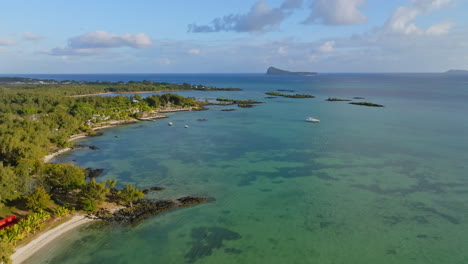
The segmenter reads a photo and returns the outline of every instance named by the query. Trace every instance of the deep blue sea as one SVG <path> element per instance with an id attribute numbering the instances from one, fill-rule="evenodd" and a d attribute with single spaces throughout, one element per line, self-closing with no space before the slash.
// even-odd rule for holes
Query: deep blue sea
<path id="1" fill-rule="evenodd" d="M 176 83 L 188 83 L 241 88 L 243 91 L 185 91 L 178 94 L 205 99 L 224 98 L 260 100 L 264 103 L 249 109 L 233 107 L 237 111 L 225 112 L 222 106 L 211 106 L 207 111 L 171 113 L 168 119 L 122 126 L 106 129 L 103 136 L 83 139 L 76 143 L 98 146 L 99 150 L 80 149 L 58 157 L 54 162 L 71 162 L 83 167 L 102 168 L 106 171 L 97 180 L 117 179 L 120 186 L 130 182 L 139 187 L 163 186 L 166 190 L 149 194 L 150 199 L 172 199 L 188 195 L 213 196 L 216 201 L 151 217 L 135 227 L 98 227 L 92 224 L 68 234 L 31 258 L 27 263 L 198 263 L 318 263 L 323 264 L 356 263 L 435 264 L 468 262 L 468 76 L 440 74 L 322 74 L 315 76 L 268 76 L 264 74 L 126 74 L 60 75 L 26 75 L 37 78 L 114 81 L 145 80 Z M 265 92 L 283 89 L 315 95 L 311 99 L 266 98 Z M 377 108 L 325 101 L 329 96 L 381 104 L 384 108 Z M 303 120 L 310 116 L 320 119 L 320 124 L 307 123 Z M 171 128 L 166 122 L 175 123 Z"/>

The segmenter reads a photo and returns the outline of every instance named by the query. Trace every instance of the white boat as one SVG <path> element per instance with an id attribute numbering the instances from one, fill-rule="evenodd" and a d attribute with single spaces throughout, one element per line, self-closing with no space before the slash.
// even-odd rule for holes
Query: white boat
<path id="1" fill-rule="evenodd" d="M 190 126 L 186 125 L 183 127 L 187 128 Z"/>
<path id="2" fill-rule="evenodd" d="M 320 120 L 312 117 L 308 117 L 305 121 L 307 122 L 318 123 L 320 122 Z"/>
<path id="3" fill-rule="evenodd" d="M 171 122 L 169 122 L 168 125 L 171 126 L 174 124 Z"/>

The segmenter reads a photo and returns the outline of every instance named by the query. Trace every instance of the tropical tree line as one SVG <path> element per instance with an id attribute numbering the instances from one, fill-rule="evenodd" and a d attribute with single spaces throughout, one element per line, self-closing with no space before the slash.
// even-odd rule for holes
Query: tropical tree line
<path id="1" fill-rule="evenodd" d="M 107 96 L 73 97 L 69 96 L 79 93 L 94 92 L 114 86 L 146 90 L 150 87 L 164 87 L 173 89 L 177 87 L 168 84 L 143 83 L 115 84 L 105 86 L 101 84 L 79 85 L 47 85 L 6 88 L 0 87 L 0 209 L 6 205 L 24 206 L 35 212 L 12 227 L 2 230 L 0 234 L 0 263 L 7 262 L 12 243 L 41 227 L 37 216 L 46 213 L 54 213 L 58 215 L 65 215 L 75 208 L 79 210 L 95 211 L 103 201 L 110 200 L 132 205 L 133 201 L 143 198 L 144 194 L 132 185 L 127 185 L 121 190 L 115 189 L 116 181 L 98 182 L 93 179 L 87 181 L 85 170 L 72 164 L 44 164 L 43 157 L 52 151 L 73 145 L 69 140 L 71 135 L 90 131 L 94 127 L 112 120 L 131 119 L 145 112 L 150 112 L 169 107 L 197 107 L 198 103 L 194 99 L 168 93 L 149 96 L 143 99 L 139 94 L 128 96 Z"/>

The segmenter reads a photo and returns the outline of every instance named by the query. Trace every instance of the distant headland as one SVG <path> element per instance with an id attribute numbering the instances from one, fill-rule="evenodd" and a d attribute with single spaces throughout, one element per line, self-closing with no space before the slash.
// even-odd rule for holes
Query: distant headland
<path id="1" fill-rule="evenodd" d="M 451 69 L 447 71 L 444 73 L 451 74 L 468 74 L 468 70 L 458 69 Z"/>
<path id="2" fill-rule="evenodd" d="M 269 67 L 267 70 L 266 74 L 269 75 L 308 75 L 306 76 L 313 75 L 317 75 L 317 73 L 315 72 L 296 72 L 288 71 L 280 69 L 273 67 Z"/>

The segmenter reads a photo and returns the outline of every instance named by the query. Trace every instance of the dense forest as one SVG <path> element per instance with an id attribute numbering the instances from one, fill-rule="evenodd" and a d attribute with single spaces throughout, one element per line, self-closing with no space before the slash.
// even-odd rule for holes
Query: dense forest
<path id="1" fill-rule="evenodd" d="M 131 82 L 125 83 L 48 84 L 42 85 L 30 84 L 16 85 L 5 85 L 0 88 L 0 217 L 4 217 L 19 209 L 30 213 L 29 217 L 22 219 L 25 221 L 37 214 L 51 214 L 59 215 L 74 209 L 92 211 L 96 209 L 100 203 L 109 197 L 113 197 L 129 203 L 142 197 L 143 193 L 129 185 L 120 191 L 114 189 L 115 181 L 99 183 L 93 180 L 86 180 L 85 170 L 71 164 L 46 164 L 42 161 L 45 155 L 60 148 L 71 146 L 70 136 L 80 133 L 92 133 L 92 128 L 105 124 L 113 120 L 135 119 L 149 113 L 155 113 L 159 110 L 170 108 L 199 108 L 200 104 L 193 99 L 184 97 L 171 93 L 163 93 L 142 98 L 139 94 L 127 96 L 122 95 L 108 96 L 74 96 L 77 95 L 110 92 L 145 91 L 163 91 L 195 89 L 203 88 L 203 86 L 180 85 L 149 82 Z M 13 230 L 14 228 L 0 229 L 0 252 L 10 252 L 11 242 L 17 240 L 27 232 Z M 4 255 L 0 259 L 0 264 Z"/>

